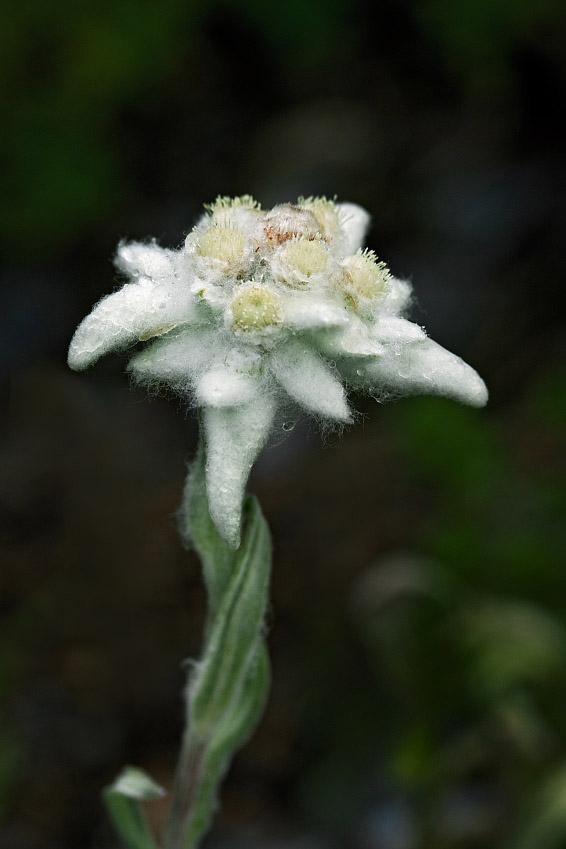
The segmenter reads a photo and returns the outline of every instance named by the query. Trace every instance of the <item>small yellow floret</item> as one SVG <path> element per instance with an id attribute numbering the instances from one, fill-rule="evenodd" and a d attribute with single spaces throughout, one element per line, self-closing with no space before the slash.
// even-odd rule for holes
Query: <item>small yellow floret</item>
<path id="1" fill-rule="evenodd" d="M 343 265 L 346 272 L 345 289 L 355 302 L 359 299 L 366 301 L 372 301 L 376 300 L 386 293 L 391 275 L 386 263 L 378 260 L 376 254 L 372 251 L 367 249 L 363 250 L 359 249 L 356 254 L 345 258 Z"/>
<path id="2" fill-rule="evenodd" d="M 237 208 L 243 208 L 251 210 L 261 210 L 260 204 L 250 195 L 242 195 L 242 196 L 231 198 L 227 196 L 218 196 L 212 204 L 204 204 L 205 209 L 212 214 L 222 211 Z"/>
<path id="3" fill-rule="evenodd" d="M 234 296 L 230 307 L 233 317 L 233 326 L 239 329 L 248 331 L 255 330 L 261 330 L 281 322 L 283 316 L 281 299 L 277 292 L 269 286 L 251 281 L 249 281 L 234 288 Z"/>
<path id="4" fill-rule="evenodd" d="M 298 204 L 303 208 L 307 209 L 312 212 L 320 226 L 325 237 L 331 239 L 336 238 L 339 234 L 339 220 L 335 202 L 326 198 L 325 196 L 317 197 L 312 196 L 307 198 L 301 197 L 298 200 Z"/>
<path id="5" fill-rule="evenodd" d="M 220 261 L 231 267 L 239 263 L 244 255 L 245 245 L 245 238 L 243 234 L 238 228 L 213 224 L 204 231 L 198 238 L 196 245 L 196 250 L 202 257 Z"/>
<path id="6" fill-rule="evenodd" d="M 307 280 L 314 274 L 319 273 L 324 271 L 327 265 L 328 257 L 326 248 L 323 242 L 319 239 L 310 239 L 303 237 L 287 242 L 283 250 L 284 261 L 291 271 L 298 272 L 298 277 Z"/>

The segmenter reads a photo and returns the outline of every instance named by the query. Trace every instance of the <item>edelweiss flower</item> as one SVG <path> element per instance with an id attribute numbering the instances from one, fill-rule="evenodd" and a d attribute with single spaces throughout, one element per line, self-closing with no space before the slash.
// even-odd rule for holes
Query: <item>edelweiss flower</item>
<path id="1" fill-rule="evenodd" d="M 109 351 L 141 341 L 150 343 L 132 358 L 128 367 L 135 379 L 145 384 L 164 383 L 202 409 L 207 459 L 207 489 L 211 515 L 222 536 L 233 546 L 239 545 L 242 496 L 252 464 L 270 434 L 278 406 L 288 398 L 322 420 L 345 423 L 352 419 L 345 388 L 355 387 L 380 398 L 422 393 L 444 395 L 478 407 L 487 401 L 486 385 L 472 368 L 428 338 L 422 328 L 402 317 L 410 302 L 411 285 L 392 276 L 384 263 L 361 245 L 370 218 L 366 212 L 354 204 L 339 204 L 324 198 L 300 198 L 296 204 L 282 204 L 265 213 L 249 195 L 234 199 L 220 198 L 211 205 L 178 251 L 163 249 L 156 244 L 126 243 L 118 248 L 115 264 L 130 282 L 100 301 L 78 327 L 69 349 L 69 366 L 82 370 Z"/>

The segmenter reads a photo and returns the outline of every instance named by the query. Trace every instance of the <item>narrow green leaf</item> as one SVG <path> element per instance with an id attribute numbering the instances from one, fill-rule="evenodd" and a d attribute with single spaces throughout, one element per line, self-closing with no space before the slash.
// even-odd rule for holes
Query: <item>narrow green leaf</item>
<path id="1" fill-rule="evenodd" d="M 128 849 L 159 849 L 148 827 L 142 807 L 140 803 L 146 801 L 159 798 L 166 792 L 150 778 L 143 770 L 133 767 L 126 767 L 112 784 L 104 789 L 103 794 L 104 801 L 123 844 Z"/>
<path id="2" fill-rule="evenodd" d="M 179 515 L 179 522 L 183 538 L 188 543 L 193 545 L 201 560 L 204 580 L 208 595 L 208 622 L 212 621 L 215 617 L 220 600 L 232 572 L 236 554 L 220 536 L 210 516 L 206 487 L 205 462 L 205 449 L 201 437 L 195 459 L 190 467 Z"/>
<path id="3" fill-rule="evenodd" d="M 211 739 L 210 749 L 218 755 L 225 752 L 229 754 L 244 744 L 254 729 L 262 714 L 264 709 L 270 682 L 270 669 L 269 658 L 264 639 L 259 639 L 256 654 L 252 662 L 249 666 L 249 674 L 241 689 L 238 697 L 226 712 L 222 720 Z"/>
<path id="4" fill-rule="evenodd" d="M 205 754 L 201 779 L 196 797 L 191 808 L 189 819 L 185 822 L 185 849 L 193 849 L 199 845 L 200 840 L 209 829 L 216 807 L 219 787 L 229 767 L 233 754 L 246 740 L 253 731 L 263 712 L 268 692 L 270 679 L 268 654 L 265 642 L 260 639 L 250 673 L 239 694 L 238 702 L 231 707 L 213 733 Z"/>
<path id="5" fill-rule="evenodd" d="M 203 657 L 191 682 L 189 692 L 189 712 L 195 732 L 205 738 L 215 727 L 231 704 L 237 699 L 240 690 L 249 675 L 249 668 L 255 657 L 258 639 L 264 620 L 271 563 L 271 544 L 268 526 L 255 499 L 246 499 L 245 509 L 249 518 L 243 542 L 237 552 L 233 572 L 209 634 Z"/>

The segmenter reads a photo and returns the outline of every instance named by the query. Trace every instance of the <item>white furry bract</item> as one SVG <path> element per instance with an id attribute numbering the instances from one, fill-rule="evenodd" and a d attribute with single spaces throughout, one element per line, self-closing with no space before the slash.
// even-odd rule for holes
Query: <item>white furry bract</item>
<path id="1" fill-rule="evenodd" d="M 83 370 L 109 351 L 144 341 L 145 347 L 134 355 L 128 367 L 135 379 L 147 385 L 164 383 L 203 411 L 208 496 L 211 516 L 223 537 L 234 547 L 239 545 L 242 500 L 250 468 L 269 436 L 278 407 L 290 400 L 321 420 L 342 423 L 352 420 L 345 391 L 352 386 L 380 398 L 416 394 L 444 395 L 477 407 L 487 403 L 486 385 L 470 366 L 429 339 L 422 328 L 402 317 L 411 297 L 411 285 L 393 277 L 383 262 L 361 246 L 370 220 L 367 212 L 355 204 L 340 204 L 325 198 L 301 198 L 294 204 L 281 204 L 266 212 L 249 195 L 237 198 L 219 198 L 207 209 L 178 252 L 161 248 L 155 242 L 120 244 L 114 264 L 129 280 L 117 291 L 101 300 L 79 326 L 69 348 L 69 366 Z"/>

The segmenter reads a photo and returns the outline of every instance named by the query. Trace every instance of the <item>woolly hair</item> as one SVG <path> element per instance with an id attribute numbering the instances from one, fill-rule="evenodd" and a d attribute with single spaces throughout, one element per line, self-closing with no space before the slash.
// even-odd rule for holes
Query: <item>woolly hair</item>
<path id="1" fill-rule="evenodd" d="M 354 419 L 346 395 L 350 386 L 380 399 L 418 393 L 445 395 L 479 407 L 487 401 L 486 385 L 470 366 L 426 337 L 425 330 L 404 318 L 411 299 L 411 285 L 392 276 L 384 262 L 361 245 L 370 217 L 360 206 L 311 197 L 265 211 L 248 195 L 233 199 L 220 197 L 210 205 L 178 251 L 163 249 L 155 243 L 120 243 L 114 263 L 129 282 L 100 301 L 78 327 L 69 349 L 69 366 L 83 370 L 109 351 L 142 342 L 146 347 L 134 354 L 128 366 L 131 376 L 154 391 L 157 386 L 171 387 L 188 405 L 201 408 L 206 450 L 206 480 L 211 515 L 221 534 L 233 547 L 239 544 L 242 498 L 250 468 L 269 435 L 279 411 L 291 404 L 302 408 L 324 427 L 348 424 Z"/>

